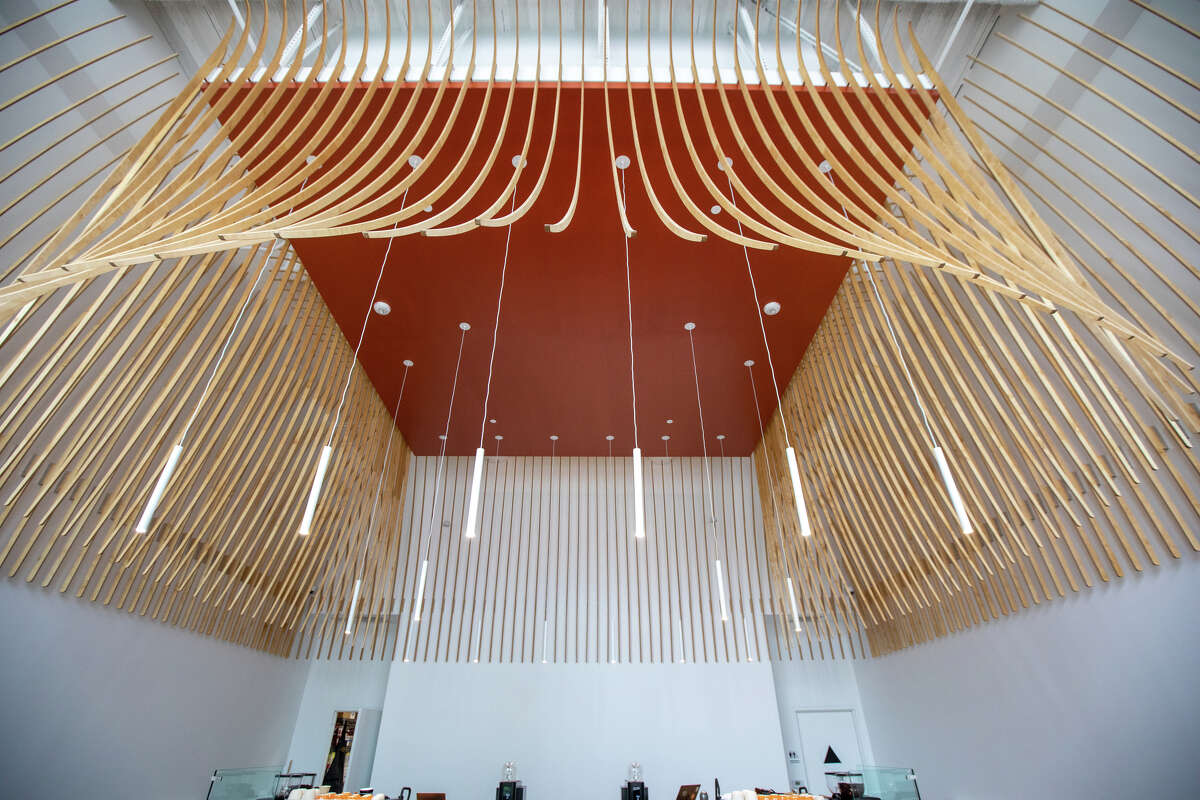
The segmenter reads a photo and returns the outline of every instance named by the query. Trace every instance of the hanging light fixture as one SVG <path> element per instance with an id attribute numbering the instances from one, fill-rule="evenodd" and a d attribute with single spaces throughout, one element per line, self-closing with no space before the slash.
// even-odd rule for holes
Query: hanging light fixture
<path id="1" fill-rule="evenodd" d="M 281 240 L 277 239 L 266 256 L 253 285 L 243 302 L 233 326 L 228 334 L 199 399 L 195 403 L 190 417 L 178 441 L 172 449 L 140 517 L 134 529 L 135 534 L 143 534 L 149 531 L 156 511 L 168 486 L 182 454 L 184 441 L 211 387 L 213 381 L 227 353 L 231 343 L 237 334 L 249 303 L 268 268 Z M 21 311 L 10 327 L 33 305 L 31 300 Z M 0 337 L 0 345 L 7 338 L 8 328 Z M 300 192 L 306 186 L 307 178 L 301 184 Z M 282 253 L 277 260 L 282 261 Z"/>
<path id="2" fill-rule="evenodd" d="M 433 497 L 433 515 L 438 514 L 438 499 L 441 488 L 442 475 L 449 432 L 466 334 L 471 328 L 470 324 L 464 321 L 459 323 L 460 340 L 444 432 L 439 437 L 441 442 L 438 460 L 435 470 L 435 489 Z M 421 556 L 421 564 L 418 582 L 418 587 L 412 617 L 413 623 L 420 622 L 428 569 L 428 542 L 423 530 L 418 546 L 418 552 Z M 437 521 L 431 517 L 430 528 Z"/>
<path id="3" fill-rule="evenodd" d="M 709 510 L 708 523 L 716 524 L 715 506 L 711 470 L 707 450 L 707 444 L 695 352 L 694 339 L 695 322 L 688 322 L 683 325 L 688 334 L 695 385 L 703 455 L 703 465 L 707 490 Z M 714 563 L 721 613 L 721 622 L 727 622 L 729 618 L 728 607 L 724 583 L 722 560 L 719 555 L 714 558 Z M 708 537 L 708 524 L 705 524 L 705 530 Z M 718 550 L 714 542 L 713 551 Z"/>
<path id="4" fill-rule="evenodd" d="M 469 539 L 475 537 L 478 520 L 478 511 L 485 451 L 483 446 L 486 427 L 488 420 L 488 406 L 490 399 L 490 390 L 493 374 L 496 345 L 506 278 L 507 265 L 511 240 L 512 224 L 506 225 L 506 237 L 495 316 L 492 342 L 485 393 L 479 443 L 475 453 L 466 522 L 464 529 L 464 536 Z M 524 164 L 521 156 L 517 155 L 512 158 L 513 167 L 519 171 Z M 514 185 L 511 214 L 515 209 L 516 193 Z"/>
<path id="5" fill-rule="evenodd" d="M 632 457 L 634 492 L 634 537 L 642 540 L 645 536 L 644 480 L 643 476 L 642 453 L 639 443 L 638 434 L 635 365 L 629 247 L 627 236 L 623 236 L 624 250 L 630 356 L 630 367 L 633 425 L 633 442 Z M 624 205 L 626 196 L 625 171 L 631 163 L 628 156 L 623 155 L 616 157 L 615 164 L 620 171 L 622 200 Z"/>
<path id="6" fill-rule="evenodd" d="M 898 358 L 907 383 L 925 427 L 930 442 L 933 459 L 947 493 L 960 530 L 965 535 L 974 534 L 974 529 L 963 500 L 942 447 L 938 444 L 925 407 L 908 367 L 907 360 L 901 347 L 890 316 L 873 276 L 873 270 L 867 262 L 853 262 L 860 272 L 866 274 Z M 818 169 L 828 177 L 831 185 L 836 186 L 832 173 L 832 165 L 827 161 L 822 161 Z M 844 203 L 842 207 L 844 216 L 849 219 Z"/>
<path id="7" fill-rule="evenodd" d="M 800 616 L 790 569 L 790 562 L 786 556 L 786 552 L 779 521 L 779 510 L 776 499 L 774 473 L 770 458 L 766 457 L 764 444 L 764 460 L 767 467 L 768 489 L 771 499 L 780 554 L 784 564 L 786 583 L 793 620 L 793 630 L 797 633 L 801 631 Z M 744 365 L 748 370 L 748 375 L 751 385 L 756 417 L 760 431 L 760 439 L 765 441 L 765 431 L 763 426 L 755 382 L 752 370 L 755 362 L 751 360 L 745 360 Z"/>
<path id="8" fill-rule="evenodd" d="M 402 382 L 392 416 L 393 424 L 389 433 L 383 462 L 371 510 L 368 518 L 366 534 L 360 563 L 357 572 L 346 622 L 345 635 L 351 635 L 359 599 L 362 582 L 362 575 L 365 570 L 367 556 L 372 541 L 374 524 L 378 507 L 380 501 L 383 482 L 390 462 L 390 453 L 395 434 L 399 408 L 402 400 L 409 370 L 413 365 L 413 361 L 406 359 L 402 362 L 404 366 Z"/>
<path id="9" fill-rule="evenodd" d="M 776 397 L 780 421 L 785 440 L 785 452 L 801 536 L 808 537 L 812 533 L 806 505 L 796 452 L 791 442 L 785 413 L 773 364 L 773 360 L 763 318 L 763 307 L 759 300 L 747 246 L 743 244 L 743 251 L 748 276 L 753 296 L 756 316 L 760 324 L 760 330 Z M 736 197 L 727 170 L 732 164 L 732 158 L 726 156 L 718 165 L 718 169 L 726 173 L 732 206 L 736 209 Z M 737 222 L 739 235 L 743 233 L 740 218 Z"/>
<path id="10" fill-rule="evenodd" d="M 395 237 L 390 237 L 388 241 L 370 299 L 366 307 L 366 311 L 352 360 L 349 365 L 343 389 L 326 443 L 321 450 L 313 481 L 298 531 L 300 536 L 307 536 L 310 532 L 332 454 L 332 442 L 338 426 L 360 350 L 365 337 L 366 328 L 374 308 L 392 244 Z M 420 156 L 412 155 L 407 162 L 414 168 L 421 163 Z M 408 190 L 406 189 L 402 197 L 401 206 L 406 202 Z"/>

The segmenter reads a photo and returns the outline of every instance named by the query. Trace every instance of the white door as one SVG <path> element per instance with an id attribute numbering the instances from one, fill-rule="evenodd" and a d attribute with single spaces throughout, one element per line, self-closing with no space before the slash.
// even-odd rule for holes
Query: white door
<path id="1" fill-rule="evenodd" d="M 829 771 L 844 771 L 857 768 L 863 764 L 854 716 L 850 710 L 796 711 L 802 761 L 808 781 L 807 788 L 812 794 L 825 794 L 828 790 L 825 773 Z M 826 764 L 827 758 L 835 758 L 837 763 Z"/>

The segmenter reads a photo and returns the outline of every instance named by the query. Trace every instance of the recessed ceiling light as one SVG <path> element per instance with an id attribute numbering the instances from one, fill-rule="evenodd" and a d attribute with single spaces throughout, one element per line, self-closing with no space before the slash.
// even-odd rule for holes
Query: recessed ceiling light
<path id="1" fill-rule="evenodd" d="M 745 361 L 744 362 L 744 366 L 749 367 L 755 366 L 755 362 L 752 360 L 747 360 Z"/>
<path id="2" fill-rule="evenodd" d="M 626 155 L 619 155 L 615 160 L 615 164 L 618 168 L 623 170 L 629 167 L 631 163 L 630 158 Z"/>
<path id="3" fill-rule="evenodd" d="M 766 315 L 771 316 L 777 315 L 781 309 L 781 305 L 776 301 L 769 301 L 763 306 L 763 310 Z"/>
<path id="4" fill-rule="evenodd" d="M 714 204 L 710 210 L 713 215 L 717 215 L 721 213 L 721 209 L 720 205 Z"/>
<path id="5" fill-rule="evenodd" d="M 391 313 L 391 305 L 385 301 L 379 300 L 374 303 L 373 307 L 375 312 L 381 316 L 385 316 Z"/>

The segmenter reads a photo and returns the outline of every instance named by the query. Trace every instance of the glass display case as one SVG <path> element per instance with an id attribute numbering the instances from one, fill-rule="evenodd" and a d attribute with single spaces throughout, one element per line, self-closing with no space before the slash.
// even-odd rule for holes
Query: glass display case
<path id="1" fill-rule="evenodd" d="M 832 797 L 841 800 L 856 800 L 860 798 L 874 800 L 920 800 L 920 796 L 915 772 L 911 768 L 888 767 L 872 765 L 865 765 L 856 769 L 825 772 L 828 791 Z"/>
<path id="2" fill-rule="evenodd" d="M 875 766 L 863 766 L 861 771 L 864 785 L 864 796 L 877 797 L 881 800 L 920 800 L 916 772 L 910 768 Z"/>
<path id="3" fill-rule="evenodd" d="M 260 800 L 264 798 L 273 798 L 276 784 L 276 776 L 282 771 L 283 765 L 276 766 L 226 769 L 216 769 L 211 777 L 207 800 Z"/>
<path id="4" fill-rule="evenodd" d="M 214 770 L 210 783 L 207 800 L 279 800 L 288 796 L 293 788 L 315 786 L 316 773 L 284 773 L 282 765 L 277 766 L 224 769 Z"/>

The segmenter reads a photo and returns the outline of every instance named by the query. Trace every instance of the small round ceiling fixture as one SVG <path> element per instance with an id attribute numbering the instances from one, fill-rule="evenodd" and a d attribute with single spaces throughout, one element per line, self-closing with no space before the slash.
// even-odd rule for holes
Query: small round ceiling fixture
<path id="1" fill-rule="evenodd" d="M 662 435 L 660 438 L 664 441 L 667 441 L 671 439 L 670 435 Z"/>
<path id="2" fill-rule="evenodd" d="M 726 435 L 722 434 L 718 434 L 716 437 L 718 441 L 724 440 L 726 439 Z"/>
<path id="3" fill-rule="evenodd" d="M 725 171 L 727 167 L 732 165 L 733 159 L 727 156 L 723 160 L 719 160 L 717 166 L 720 171 Z"/>
<path id="4" fill-rule="evenodd" d="M 385 301 L 380 300 L 373 303 L 373 308 L 376 313 L 382 316 L 386 316 L 391 313 L 391 305 Z"/>
<path id="5" fill-rule="evenodd" d="M 425 214 L 426 213 L 432 213 L 433 211 L 433 206 L 431 205 L 427 205 L 424 209 Z"/>
<path id="6" fill-rule="evenodd" d="M 720 205 L 714 204 L 710 210 L 713 215 L 717 215 L 721 213 L 721 209 Z"/>
<path id="7" fill-rule="evenodd" d="M 447 436 L 444 434 L 439 434 L 438 436 L 439 440 L 443 440 L 443 441 L 447 439 Z"/>
<path id="8" fill-rule="evenodd" d="M 464 321 L 459 323 L 460 329 L 464 331 L 468 331 L 472 328 L 469 323 Z"/>
<path id="9" fill-rule="evenodd" d="M 408 162 L 409 166 L 415 169 L 422 163 L 422 159 L 420 155 L 413 154 L 408 158 Z"/>
<path id="10" fill-rule="evenodd" d="M 519 154 L 513 156 L 511 160 L 512 166 L 515 168 L 525 166 L 528 164 L 528 161 Z"/>
<path id="11" fill-rule="evenodd" d="M 674 420 L 672 419 L 666 419 L 666 423 L 669 424 L 673 424 Z"/>
<path id="12" fill-rule="evenodd" d="M 495 438 L 497 440 L 503 440 L 505 436 L 501 435 L 495 435 L 494 439 Z"/>
<path id="13" fill-rule="evenodd" d="M 776 301 L 768 301 L 763 307 L 763 312 L 769 316 L 774 316 L 780 313 L 781 307 L 780 303 Z"/>
<path id="14" fill-rule="evenodd" d="M 829 161 L 823 160 L 818 167 L 821 172 L 827 174 L 832 171 L 833 168 Z"/>
<path id="15" fill-rule="evenodd" d="M 549 438 L 550 440 L 555 441 L 559 440 L 560 437 L 557 435 L 550 435 Z"/>
<path id="16" fill-rule="evenodd" d="M 606 441 L 613 441 L 615 438 L 615 436 L 610 434 L 605 436 Z"/>
<path id="17" fill-rule="evenodd" d="M 493 418 L 492 418 L 488 420 L 489 424 L 496 424 L 497 422 L 497 420 Z"/>
<path id="18" fill-rule="evenodd" d="M 404 359 L 402 363 L 405 367 L 411 367 L 415 364 L 412 360 L 408 359 Z"/>
<path id="19" fill-rule="evenodd" d="M 745 361 L 744 362 L 744 366 L 749 367 L 755 366 L 755 362 L 752 360 L 747 360 Z"/>
<path id="20" fill-rule="evenodd" d="M 615 160 L 615 164 L 618 168 L 623 170 L 629 167 L 631 163 L 630 158 L 626 155 L 619 155 Z"/>
<path id="21" fill-rule="evenodd" d="M 683 326 L 686 331 L 692 331 L 696 329 L 696 323 L 692 322 L 687 322 Z"/>

